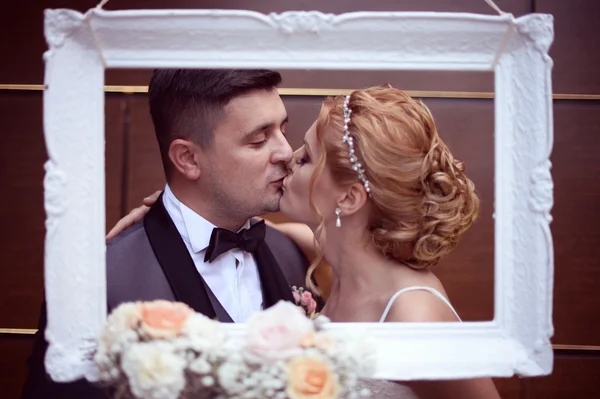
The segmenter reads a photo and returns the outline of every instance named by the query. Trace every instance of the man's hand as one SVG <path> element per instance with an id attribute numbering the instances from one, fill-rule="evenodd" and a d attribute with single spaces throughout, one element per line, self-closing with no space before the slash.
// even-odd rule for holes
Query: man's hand
<path id="1" fill-rule="evenodd" d="M 143 205 L 137 208 L 135 208 L 127 215 L 118 221 L 114 227 L 110 230 L 106 237 L 106 240 L 113 238 L 124 230 L 142 219 L 146 214 L 149 210 L 151 206 L 155 203 L 162 191 L 159 190 L 151 195 L 143 199 Z"/>

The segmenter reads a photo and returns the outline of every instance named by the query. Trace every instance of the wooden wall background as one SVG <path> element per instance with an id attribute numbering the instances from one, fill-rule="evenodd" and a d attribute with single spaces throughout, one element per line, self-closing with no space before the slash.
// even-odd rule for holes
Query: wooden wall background
<path id="1" fill-rule="evenodd" d="M 496 0 L 500 8 L 519 16 L 533 11 L 554 14 L 556 38 L 551 52 L 555 62 L 554 79 L 555 144 L 552 157 L 555 198 L 552 229 L 555 248 L 554 342 L 556 355 L 553 375 L 541 378 L 495 380 L 504 399 L 549 398 L 589 399 L 600 397 L 600 295 L 599 284 L 600 230 L 597 224 L 600 219 L 600 163 L 596 160 L 600 150 L 600 41 L 597 23 L 600 18 L 600 0 Z M 0 222 L 0 398 L 19 397 L 43 293 L 43 243 L 44 237 L 43 178 L 46 155 L 42 129 L 42 92 L 35 87 L 43 82 L 42 52 L 46 49 L 43 37 L 42 11 L 46 8 L 71 8 L 83 11 L 96 5 L 96 0 L 47 0 L 24 2 L 5 2 L 0 6 L 2 22 L 0 41 L 0 180 L 1 191 Z M 285 71 L 282 88 L 289 89 L 283 99 L 290 115 L 290 143 L 296 147 L 315 116 L 324 93 L 312 89 L 346 89 L 386 83 L 408 90 L 415 90 L 431 108 L 444 138 L 459 158 L 464 160 L 482 198 L 482 214 L 457 251 L 437 269 L 459 311 L 467 320 L 484 320 L 493 318 L 493 98 L 493 75 L 485 73 L 353 72 Z M 122 87 L 106 94 L 106 166 L 107 226 L 111 226 L 146 195 L 161 187 L 164 181 L 144 93 L 126 93 Z M 407 0 L 322 2 L 313 0 L 270 0 L 255 2 L 244 0 L 210 1 L 176 0 L 114 0 L 105 8 L 216 8 L 249 9 L 267 13 L 291 10 L 316 10 L 335 13 L 364 10 L 383 11 L 460 11 L 492 14 L 483 0 Z M 107 71 L 106 85 L 123 86 L 146 86 L 149 76 L 149 71 Z"/>

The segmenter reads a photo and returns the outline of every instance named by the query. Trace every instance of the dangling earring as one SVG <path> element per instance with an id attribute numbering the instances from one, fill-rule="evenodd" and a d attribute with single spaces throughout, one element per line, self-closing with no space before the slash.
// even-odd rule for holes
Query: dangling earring
<path id="1" fill-rule="evenodd" d="M 335 213 L 337 217 L 336 222 L 336 227 L 341 227 L 341 220 L 340 216 L 341 214 L 341 210 L 338 206 L 337 208 L 336 206 Z"/>

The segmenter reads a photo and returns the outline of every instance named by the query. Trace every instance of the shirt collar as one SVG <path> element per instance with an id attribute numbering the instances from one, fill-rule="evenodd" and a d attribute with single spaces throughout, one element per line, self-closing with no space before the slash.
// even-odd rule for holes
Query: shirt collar
<path id="1" fill-rule="evenodd" d="M 193 252 L 196 253 L 206 250 L 210 242 L 210 238 L 213 230 L 216 226 L 211 223 L 188 207 L 177 199 L 167 183 L 164 191 L 163 200 L 165 207 L 170 215 L 178 230 L 183 240 L 189 243 Z M 248 220 L 242 228 L 250 228 L 250 220 Z"/>

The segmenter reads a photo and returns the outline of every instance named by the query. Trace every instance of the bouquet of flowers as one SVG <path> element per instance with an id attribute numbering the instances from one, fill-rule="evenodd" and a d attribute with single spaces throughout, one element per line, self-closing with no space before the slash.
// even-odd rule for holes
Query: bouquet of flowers
<path id="1" fill-rule="evenodd" d="M 303 310 L 291 303 L 282 301 L 269 309 L 255 314 L 247 321 L 245 334 L 239 326 L 225 325 L 196 313 L 185 304 L 160 300 L 151 302 L 123 303 L 110 314 L 100 337 L 94 358 L 100 384 L 113 388 L 117 397 L 133 399 L 236 398 L 286 398 L 295 399 L 316 398 L 325 399 L 336 398 L 343 394 L 348 397 L 358 397 L 358 376 L 368 374 L 372 365 L 371 352 L 361 337 L 338 336 L 322 329 L 329 321 L 322 316 L 312 319 L 306 317 Z"/>

